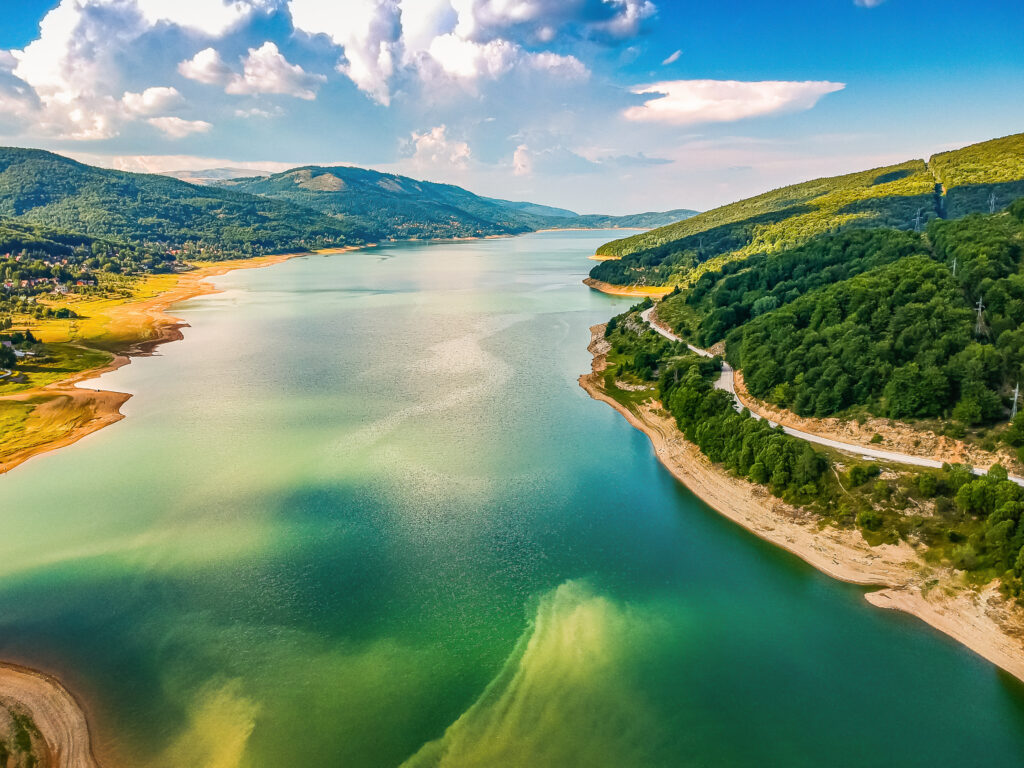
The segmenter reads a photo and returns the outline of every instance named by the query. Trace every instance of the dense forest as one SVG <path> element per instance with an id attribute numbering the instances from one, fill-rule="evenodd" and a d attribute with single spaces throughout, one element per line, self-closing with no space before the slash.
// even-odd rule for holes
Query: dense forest
<path id="1" fill-rule="evenodd" d="M 751 395 L 808 417 L 878 415 L 908 421 L 926 419 L 947 435 L 962 436 L 968 428 L 1016 448 L 1024 461 L 1024 412 L 1009 422 L 1015 388 L 1024 376 L 1024 198 L 1024 138 L 1023 134 L 936 156 L 927 164 L 916 163 L 779 190 L 602 248 L 623 259 L 600 264 L 591 274 L 613 282 L 675 284 L 675 290 L 658 305 L 658 317 L 695 346 L 724 345 L 724 356 L 742 373 Z M 689 440 L 720 466 L 837 525 L 857 527 L 871 543 L 907 541 L 925 545 L 927 558 L 959 568 L 981 583 L 997 577 L 1008 594 L 1024 596 L 1024 492 L 998 463 L 980 477 L 961 464 L 930 470 L 890 465 L 884 469 L 866 459 L 823 451 L 735 408 L 730 395 L 713 387 L 719 361 L 702 359 L 653 332 L 638 316 L 648 301 L 611 320 L 605 331 L 611 347 L 604 388 L 628 406 L 642 396 L 659 398 Z M 820 226 L 815 214 L 831 210 L 831 226 Z M 841 206 L 821 203 L 838 194 L 849 202 Z M 919 216 L 915 208 L 928 199 L 931 206 Z"/>
<path id="2" fill-rule="evenodd" d="M 168 177 L 129 173 L 91 167 L 51 153 L 36 150 L 0 149 L 0 215 L 17 218 L 22 222 L 58 230 L 140 244 L 160 244 L 208 257 L 235 256 L 279 250 L 297 250 L 308 247 L 335 245 L 360 240 L 361 234 L 338 220 L 305 208 L 234 191 L 195 186 Z"/>
<path id="3" fill-rule="evenodd" d="M 457 186 L 416 180 L 408 177 L 348 166 L 324 167 L 308 166 L 265 177 L 243 178 L 220 182 L 217 186 L 289 202 L 343 219 L 373 239 L 443 238 L 517 234 L 548 228 L 576 228 L 657 227 L 694 215 L 694 211 L 682 209 L 660 213 L 648 213 L 624 216 L 580 215 L 572 211 L 535 204 L 510 201 L 479 196 Z"/>
<path id="4" fill-rule="evenodd" d="M 742 370 L 752 395 L 788 408 L 801 415 L 820 417 L 840 413 L 854 405 L 863 405 L 876 414 L 899 419 L 942 417 L 968 426 L 1005 420 L 1012 390 L 1024 371 L 1024 273 L 1024 228 L 1024 200 L 1002 215 L 972 215 L 954 222 L 934 221 L 925 239 L 904 231 L 882 230 L 837 234 L 795 250 L 752 262 L 749 269 L 732 274 L 707 273 L 694 288 L 666 300 L 662 317 L 684 319 L 679 328 L 705 345 L 726 338 L 729 362 Z M 685 311 L 672 310 L 679 303 L 686 303 Z"/>
<path id="5" fill-rule="evenodd" d="M 649 385 L 641 396 L 654 396 L 664 404 L 687 439 L 696 444 L 705 455 L 731 473 L 765 487 L 771 493 L 836 525 L 858 528 L 870 543 L 910 541 L 927 546 L 926 558 L 964 570 L 980 582 L 1000 577 L 1004 591 L 1013 596 L 1024 596 L 1024 489 L 1009 480 L 1005 468 L 995 464 L 986 475 L 976 476 L 964 465 L 946 465 L 940 470 L 889 467 L 884 473 L 878 465 L 855 457 L 833 457 L 749 414 L 735 409 L 730 394 L 712 386 L 720 371 L 720 358 L 706 359 L 690 354 L 683 344 L 670 342 L 654 332 L 638 317 L 648 301 L 609 321 L 605 337 L 611 342 L 610 367 L 605 373 L 605 390 L 628 406 L 635 393 L 618 388 L 621 377 Z M 1024 415 L 1014 422 L 1010 434 L 1015 442 L 1024 446 Z M 906 260 L 919 268 L 942 268 L 924 257 L 912 256 Z M 948 280 L 938 291 L 950 290 Z"/>
<path id="6" fill-rule="evenodd" d="M 593 278 L 615 284 L 662 285 L 690 285 L 706 271 L 719 268 L 726 262 L 788 249 L 824 234 L 848 228 L 886 227 L 920 231 L 934 218 L 958 218 L 971 212 L 990 213 L 1002 210 L 1013 200 L 1024 194 L 1024 133 L 983 143 L 935 156 L 927 162 L 917 160 L 885 168 L 812 181 L 776 190 L 700 214 L 685 221 L 603 245 L 597 252 L 616 259 L 600 263 L 590 272 Z"/>

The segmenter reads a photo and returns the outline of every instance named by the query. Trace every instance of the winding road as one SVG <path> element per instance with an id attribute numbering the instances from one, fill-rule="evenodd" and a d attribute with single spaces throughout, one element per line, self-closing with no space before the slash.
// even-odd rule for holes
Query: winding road
<path id="1" fill-rule="evenodd" d="M 867 458 L 874 458 L 886 461 L 930 468 L 941 468 L 944 463 L 935 459 L 882 450 L 856 444 L 846 443 L 786 426 L 782 426 L 784 432 L 789 435 L 810 442 Z M 672 341 L 685 343 L 688 349 L 701 356 L 709 358 L 713 356 L 709 351 L 691 345 L 653 318 L 656 305 L 641 312 L 641 319 L 659 334 Z M 760 420 L 762 416 L 750 409 L 741 402 L 735 391 L 733 368 L 723 360 L 721 375 L 715 383 L 716 388 L 729 392 L 732 396 L 736 410 L 740 411 L 747 407 L 753 417 Z M 1009 479 L 1020 486 L 1024 486 L 1024 478 L 1009 474 Z M 972 467 L 971 471 L 976 475 L 985 475 L 988 468 Z M 769 421 L 772 426 L 778 426 L 775 422 Z"/>

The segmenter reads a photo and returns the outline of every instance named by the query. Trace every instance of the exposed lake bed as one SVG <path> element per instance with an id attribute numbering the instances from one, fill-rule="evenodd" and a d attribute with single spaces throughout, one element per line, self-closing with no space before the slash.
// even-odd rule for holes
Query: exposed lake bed
<path id="1" fill-rule="evenodd" d="M 174 308 L 190 325 L 184 342 L 104 377 L 101 385 L 133 393 L 122 422 L 24 466 L 4 479 L 9 533 L 0 548 L 0 656 L 53 671 L 90 703 L 99 754 L 108 764 L 254 766 L 281 764 L 396 765 L 763 765 L 954 765 L 985 753 L 988 765 L 1017 765 L 1024 750 L 1023 688 L 970 653 L 910 620 L 866 606 L 860 589 L 836 583 L 718 517 L 659 466 L 645 437 L 576 386 L 576 376 L 589 369 L 588 329 L 636 301 L 600 295 L 580 285 L 592 253 L 608 234 L 573 232 L 474 242 L 390 246 L 329 257 L 312 256 L 216 279 L 221 292 Z"/>

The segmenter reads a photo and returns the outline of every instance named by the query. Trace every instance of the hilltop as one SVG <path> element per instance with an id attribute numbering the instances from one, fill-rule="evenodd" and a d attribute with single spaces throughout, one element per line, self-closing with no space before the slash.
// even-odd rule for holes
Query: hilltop
<path id="1" fill-rule="evenodd" d="M 418 180 L 403 176 L 350 166 L 307 166 L 272 175 L 221 181 L 216 186 L 289 202 L 345 220 L 351 225 L 380 239 L 443 238 L 517 234 L 549 228 L 642 228 L 660 226 L 696 213 L 686 209 L 629 216 L 580 215 L 574 211 L 526 202 L 518 202 L 480 196 L 458 186 Z"/>
<path id="2" fill-rule="evenodd" d="M 0 215 L 17 218 L 23 223 L 95 237 L 142 243 L 160 243 L 211 255 L 239 255 L 277 250 L 294 250 L 359 242 L 366 234 L 336 218 L 279 200 L 266 199 L 235 190 L 198 186 L 161 175 L 131 173 L 89 166 L 47 151 L 0 147 Z"/>
<path id="3" fill-rule="evenodd" d="M 700 214 L 684 221 L 609 243 L 598 249 L 598 254 L 615 259 L 596 266 L 590 275 L 597 280 L 620 285 L 675 285 L 693 283 L 706 269 L 719 267 L 725 262 L 793 247 L 824 234 L 846 228 L 883 226 L 909 230 L 922 229 L 934 218 L 957 218 L 968 213 L 1003 209 L 1024 191 L 1024 133 L 936 155 L 927 162 L 920 160 L 829 178 L 819 179 L 775 190 Z"/>

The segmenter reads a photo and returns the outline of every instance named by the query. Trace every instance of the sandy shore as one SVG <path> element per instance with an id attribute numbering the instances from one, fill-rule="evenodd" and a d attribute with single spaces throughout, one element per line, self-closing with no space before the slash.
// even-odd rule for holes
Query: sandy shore
<path id="1" fill-rule="evenodd" d="M 593 326 L 590 350 L 594 356 L 592 373 L 580 376 L 580 384 L 593 398 L 611 405 L 635 427 L 649 436 L 659 460 L 679 480 L 715 510 L 769 542 L 785 549 L 833 578 L 855 584 L 886 587 L 865 596 L 873 605 L 902 611 L 918 617 L 1024 682 L 1024 612 L 1001 597 L 993 583 L 980 592 L 964 587 L 957 572 L 929 566 L 908 543 L 871 547 L 857 531 L 820 526 L 818 519 L 775 498 L 759 486 L 730 475 L 712 464 L 697 447 L 685 439 L 670 415 L 655 401 L 650 401 L 633 412 L 605 393 L 601 373 L 605 369 L 608 346 L 603 337 L 604 325 Z"/>
<path id="2" fill-rule="evenodd" d="M 669 287 L 657 286 L 620 286 L 589 278 L 583 280 L 584 284 L 593 289 L 611 295 L 644 298 L 660 299 L 670 293 L 673 289 Z"/>
<path id="3" fill-rule="evenodd" d="M 41 673 L 13 665 L 0 665 L 0 703 L 6 710 L 30 714 L 44 741 L 43 754 L 36 754 L 41 768 L 98 768 L 98 763 L 93 755 L 89 729 L 83 711 L 74 698 L 57 680 Z"/>
<path id="4" fill-rule="evenodd" d="M 147 299 L 127 302 L 110 309 L 110 323 L 131 328 L 134 341 L 129 343 L 105 366 L 79 372 L 65 379 L 45 386 L 0 397 L 0 402 L 42 402 L 35 409 L 36 418 L 63 422 L 67 427 L 52 439 L 23 448 L 7 455 L 0 461 L 0 474 L 6 473 L 29 459 L 69 445 L 123 418 L 120 408 L 132 396 L 126 393 L 89 389 L 78 386 L 80 382 L 90 380 L 128 364 L 131 357 L 148 355 L 161 344 L 182 339 L 183 322 L 166 311 L 173 305 L 198 296 L 217 292 L 207 280 L 234 270 L 266 267 L 305 253 L 271 255 L 244 260 L 211 264 L 181 275 L 171 289 Z M 342 252 L 341 248 L 330 252 Z"/>

